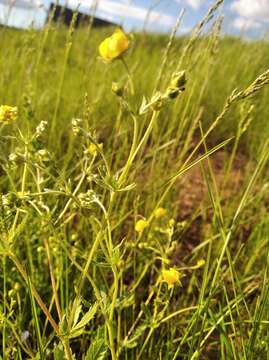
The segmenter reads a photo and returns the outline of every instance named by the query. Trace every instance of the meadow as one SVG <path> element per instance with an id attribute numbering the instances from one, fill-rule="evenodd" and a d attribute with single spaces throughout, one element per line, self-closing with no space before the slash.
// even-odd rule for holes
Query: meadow
<path id="1" fill-rule="evenodd" d="M 118 359 L 162 359 L 166 360 L 227 359 L 263 360 L 269 357 L 269 294 L 268 281 L 269 251 L 268 177 L 269 140 L 269 88 L 269 54 L 267 40 L 247 41 L 243 39 L 221 35 L 222 16 L 219 10 L 220 0 L 195 27 L 190 36 L 175 37 L 179 20 L 170 36 L 144 33 L 127 34 L 130 44 L 128 51 L 110 63 L 101 60 L 98 50 L 99 44 L 114 32 L 114 28 L 95 29 L 90 26 L 76 29 L 48 23 L 43 30 L 17 30 L 0 27 L 1 48 L 0 65 L 0 105 L 17 106 L 17 115 L 2 121 L 0 131 L 0 192 L 1 221 L 0 326 L 0 359 L 81 359 L 85 360 Z"/>

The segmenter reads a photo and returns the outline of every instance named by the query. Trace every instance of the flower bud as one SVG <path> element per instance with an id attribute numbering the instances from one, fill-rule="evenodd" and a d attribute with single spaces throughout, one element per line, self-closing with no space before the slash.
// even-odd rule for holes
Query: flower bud
<path id="1" fill-rule="evenodd" d="M 135 225 L 135 228 L 136 232 L 141 233 L 142 233 L 147 226 L 148 226 L 148 222 L 145 220 L 141 219 L 137 221 Z"/>
<path id="2" fill-rule="evenodd" d="M 37 157 L 40 158 L 38 159 L 44 162 L 46 162 L 50 160 L 50 155 L 48 151 L 49 150 L 44 149 L 40 149 L 37 153 Z"/>
<path id="3" fill-rule="evenodd" d="M 75 135 L 79 135 L 79 134 L 81 130 L 80 128 L 82 121 L 81 119 L 74 119 L 76 118 L 72 119 L 72 129 Z"/>
<path id="4" fill-rule="evenodd" d="M 111 89 L 114 94 L 119 97 L 122 97 L 124 93 L 124 86 L 121 84 L 117 82 L 113 82 L 112 84 L 112 88 Z"/>
<path id="5" fill-rule="evenodd" d="M 13 163 L 16 163 L 18 159 L 18 155 L 15 153 L 11 153 L 9 156 L 9 161 Z"/>
<path id="6" fill-rule="evenodd" d="M 170 81 L 170 86 L 173 88 L 178 88 L 183 90 L 184 87 L 187 81 L 186 76 L 186 72 L 184 69 L 183 71 L 175 72 L 172 76 L 171 83 Z"/>
<path id="7" fill-rule="evenodd" d="M 44 121 L 42 120 L 38 126 L 36 128 L 36 138 L 39 138 L 45 131 L 48 123 L 46 122 L 48 121 Z"/>
<path id="8" fill-rule="evenodd" d="M 157 219 L 165 216 L 167 212 L 167 209 L 165 209 L 161 207 L 159 208 L 157 208 L 154 213 L 155 218 Z"/>
<path id="9" fill-rule="evenodd" d="M 172 78 L 168 87 L 165 93 L 165 96 L 171 99 L 172 99 L 176 98 L 179 94 L 181 92 L 185 90 L 186 78 L 186 73 L 184 69 L 183 71 L 177 72 L 172 75 Z"/>
<path id="10" fill-rule="evenodd" d="M 17 281 L 14 285 L 14 291 L 17 292 L 21 289 L 21 284 L 18 282 Z"/>

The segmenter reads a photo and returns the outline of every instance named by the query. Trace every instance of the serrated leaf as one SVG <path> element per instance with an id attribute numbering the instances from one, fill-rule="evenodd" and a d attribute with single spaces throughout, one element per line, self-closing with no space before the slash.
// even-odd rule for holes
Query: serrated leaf
<path id="1" fill-rule="evenodd" d="M 135 188 L 136 186 L 136 184 L 134 183 L 130 183 L 132 184 L 126 185 L 126 186 L 121 188 L 116 191 L 118 192 L 124 192 L 129 191 Z"/>
<path id="2" fill-rule="evenodd" d="M 105 359 L 108 348 L 105 341 L 104 333 L 103 329 L 100 329 L 97 333 L 89 348 L 88 349 L 85 357 L 84 360 L 103 360 Z"/>
<path id="3" fill-rule="evenodd" d="M 133 305 L 135 301 L 135 299 L 134 294 L 129 295 L 131 296 L 126 295 L 119 297 L 116 302 L 116 306 L 119 310 L 120 309 L 126 308 Z"/>
<path id="4" fill-rule="evenodd" d="M 141 304 L 141 309 L 144 313 L 146 316 L 147 320 L 150 320 L 152 317 L 152 315 L 149 309 L 143 301 Z"/>
<path id="5" fill-rule="evenodd" d="M 78 337 L 79 337 L 83 334 L 84 330 L 84 328 L 80 328 L 78 329 L 72 329 L 68 337 L 71 339 Z"/>
<path id="6" fill-rule="evenodd" d="M 53 356 L 54 360 L 65 360 L 65 355 L 63 346 L 60 342 L 59 344 L 55 346 L 53 352 Z"/>
<path id="7" fill-rule="evenodd" d="M 100 293 L 102 300 L 103 306 L 104 304 L 105 311 L 108 311 L 109 307 L 108 297 L 107 296 L 105 292 L 104 291 L 100 291 Z"/>
<path id="8" fill-rule="evenodd" d="M 96 302 L 87 312 L 78 323 L 74 326 L 72 328 L 69 335 L 69 338 L 72 338 L 80 336 L 83 332 L 86 325 L 92 320 L 96 313 L 98 305 Z"/>
<path id="9" fill-rule="evenodd" d="M 82 309 L 82 305 L 80 304 L 79 304 L 76 309 L 75 312 L 74 316 L 73 327 L 76 325 L 79 319 L 80 314 Z"/>
<path id="10" fill-rule="evenodd" d="M 88 350 L 84 359 L 85 360 L 104 360 L 106 356 L 107 351 L 107 347 L 104 342 L 104 340 L 100 339 L 100 340 L 93 342 L 90 346 Z"/>
<path id="11" fill-rule="evenodd" d="M 123 346 L 127 348 L 135 348 L 137 346 L 139 338 L 140 338 L 148 327 L 148 325 L 146 324 L 142 324 L 136 329 L 134 333 L 130 338 L 123 342 Z"/>

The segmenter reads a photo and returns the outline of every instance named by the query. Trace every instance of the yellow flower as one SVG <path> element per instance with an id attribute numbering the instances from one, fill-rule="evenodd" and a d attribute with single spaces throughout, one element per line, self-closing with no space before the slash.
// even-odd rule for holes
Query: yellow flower
<path id="1" fill-rule="evenodd" d="M 161 217 L 165 216 L 165 215 L 167 212 L 167 210 L 161 207 L 159 208 L 157 208 L 154 213 L 155 218 L 157 218 L 157 219 Z"/>
<path id="2" fill-rule="evenodd" d="M 148 222 L 145 220 L 141 219 L 137 221 L 135 225 L 135 229 L 138 233 L 142 233 L 147 226 L 148 226 Z"/>
<path id="3" fill-rule="evenodd" d="M 124 32 L 119 28 L 114 31 L 114 32 L 111 36 L 102 41 L 100 45 L 99 46 L 99 52 L 101 56 L 105 61 L 109 62 L 121 57 L 122 54 L 128 50 L 129 46 L 129 40 Z"/>
<path id="4" fill-rule="evenodd" d="M 94 143 L 91 143 L 88 148 L 87 150 L 89 151 L 86 151 L 92 155 L 92 156 L 96 156 L 98 148 L 97 147 Z M 103 148 L 103 144 L 101 143 L 99 143 L 98 146 L 101 150 Z"/>
<path id="5" fill-rule="evenodd" d="M 13 107 L 8 105 L 1 105 L 0 108 L 0 122 L 9 123 L 15 121 L 17 118 L 17 107 Z"/>
<path id="6" fill-rule="evenodd" d="M 196 267 L 199 268 L 204 266 L 205 264 L 205 260 L 203 259 L 201 259 L 197 261 Z"/>
<path id="7" fill-rule="evenodd" d="M 175 268 L 174 268 L 167 269 L 163 269 L 162 272 L 162 277 L 163 281 L 165 281 L 169 286 L 169 287 L 173 286 L 178 283 L 178 284 L 182 284 L 180 282 L 181 277 L 182 277 L 181 273 L 179 273 Z"/>
<path id="8" fill-rule="evenodd" d="M 14 289 L 17 293 L 21 288 L 21 284 L 17 282 L 14 284 Z"/>

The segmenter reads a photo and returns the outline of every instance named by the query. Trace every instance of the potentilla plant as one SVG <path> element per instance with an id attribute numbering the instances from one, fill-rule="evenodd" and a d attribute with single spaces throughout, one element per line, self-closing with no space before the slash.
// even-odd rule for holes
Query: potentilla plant
<path id="1" fill-rule="evenodd" d="M 38 44 L 36 58 L 29 59 L 34 52 L 30 34 L 23 46 L 24 58 L 15 66 L 21 66 L 14 92 L 32 88 L 31 97 L 22 95 L 8 105 L 0 105 L 1 163 L 0 229 L 0 253 L 2 258 L 0 323 L 3 358 L 60 359 L 133 359 L 182 358 L 195 359 L 214 356 L 253 359 L 257 334 L 266 333 L 267 322 L 264 311 L 268 293 L 266 285 L 267 264 L 261 273 L 255 272 L 267 246 L 268 215 L 260 200 L 267 192 L 269 186 L 256 184 L 257 177 L 262 174 L 269 155 L 267 142 L 263 143 L 255 166 L 250 169 L 237 191 L 228 201 L 223 197 L 241 139 L 255 122 L 254 117 L 259 105 L 253 98 L 269 81 L 269 73 L 265 71 L 241 91 L 235 88 L 227 98 L 219 115 L 212 119 L 211 96 L 206 97 L 207 88 L 220 35 L 220 20 L 214 27 L 218 32 L 205 39 L 198 38 L 222 1 L 218 1 L 184 44 L 177 48 L 176 27 L 171 35 L 161 63 L 148 53 L 147 62 L 139 55 L 146 54 L 144 47 L 137 57 L 142 71 L 138 76 L 134 59 L 137 47 L 130 35 L 119 29 L 94 46 L 94 56 L 88 57 L 91 29 L 75 31 L 75 17 L 67 33 L 50 27 L 52 18 L 45 30 L 37 33 Z M 235 143 L 230 138 L 208 149 L 208 138 L 221 126 L 238 106 Z M 228 159 L 220 192 L 210 156 L 229 144 Z M 208 194 L 205 202 L 199 202 L 182 220 L 180 212 L 192 204 L 201 186 L 201 192 Z M 248 233 L 259 235 L 260 241 L 252 242 L 252 256 L 242 256 L 252 240 Z M 178 184 L 177 180 L 198 165 L 197 173 Z M 227 64 L 222 63 L 220 68 L 225 86 L 228 82 Z M 62 56 L 51 56 L 49 39 L 52 43 Z M 5 85 L 15 70 L 7 72 L 0 79 Z M 256 217 L 260 221 L 253 232 L 249 223 Z M 55 40 L 63 41 L 66 35 L 66 44 L 63 50 Z M 215 94 L 219 81 L 213 81 L 211 87 Z M 250 214 L 241 219 L 241 214 L 245 208 Z M 238 227 L 242 225 L 244 231 L 237 236 Z M 97 51 L 102 60 L 95 63 Z"/>

